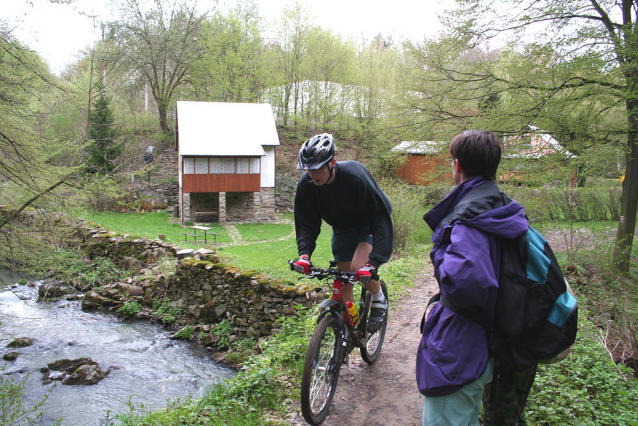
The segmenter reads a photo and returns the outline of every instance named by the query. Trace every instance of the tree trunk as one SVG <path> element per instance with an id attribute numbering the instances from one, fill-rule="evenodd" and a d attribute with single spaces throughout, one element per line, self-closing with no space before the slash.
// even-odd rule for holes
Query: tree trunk
<path id="1" fill-rule="evenodd" d="M 170 136 L 172 133 L 170 129 L 169 129 L 167 117 L 167 108 L 166 104 L 162 102 L 158 102 L 158 111 L 161 129 L 163 133 Z"/>
<path id="2" fill-rule="evenodd" d="M 631 99 L 627 101 L 628 124 L 629 126 L 628 137 L 628 154 L 621 201 L 621 219 L 618 229 L 613 257 L 615 264 L 621 272 L 626 273 L 630 270 L 631 252 L 636 225 L 636 217 L 638 210 L 638 142 L 637 138 L 638 132 L 638 101 Z M 632 88 L 632 83 L 628 85 Z"/>

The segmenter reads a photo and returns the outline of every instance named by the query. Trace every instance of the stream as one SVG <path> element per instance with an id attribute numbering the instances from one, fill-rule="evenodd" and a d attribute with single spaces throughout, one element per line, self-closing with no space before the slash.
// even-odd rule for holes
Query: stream
<path id="1" fill-rule="evenodd" d="M 214 363 L 203 348 L 196 348 L 184 341 L 169 339 L 167 331 L 159 326 L 143 321 L 122 321 L 112 314 L 81 311 L 80 301 L 37 302 L 37 286 L 15 285 L 20 279 L 30 279 L 8 271 L 0 271 L 0 356 L 10 352 L 19 352 L 18 358 L 11 362 L 0 361 L 6 367 L 0 374 L 27 381 L 23 403 L 30 408 L 52 390 L 43 408 L 44 418 L 40 424 L 49 425 L 62 417 L 62 425 L 71 426 L 104 425 L 118 413 L 128 412 L 131 404 L 137 414 L 166 407 L 168 400 L 200 397 L 207 388 L 234 375 L 234 371 Z M 50 363 L 63 358 L 74 359 L 89 356 L 104 370 L 113 368 L 107 377 L 96 385 L 86 386 L 48 385 L 43 385 L 40 369 Z M 28 337 L 34 340 L 33 346 L 21 348 L 6 348 L 17 337 Z"/>

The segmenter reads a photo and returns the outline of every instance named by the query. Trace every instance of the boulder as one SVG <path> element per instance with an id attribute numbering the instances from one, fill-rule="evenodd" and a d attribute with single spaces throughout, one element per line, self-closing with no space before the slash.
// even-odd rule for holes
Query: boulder
<path id="1" fill-rule="evenodd" d="M 63 385 L 93 385 L 104 379 L 108 373 L 104 371 L 96 364 L 87 364 L 79 367 L 61 381 Z"/>
<path id="2" fill-rule="evenodd" d="M 9 352 L 5 354 L 4 353 L 3 360 L 8 361 L 13 361 L 18 358 L 19 354 L 18 352 Z"/>
<path id="3" fill-rule="evenodd" d="M 38 289 L 38 301 L 49 300 L 54 300 L 68 296 L 73 294 L 78 291 L 70 284 L 62 281 L 54 281 L 52 282 L 46 282 L 40 285 Z"/>
<path id="4" fill-rule="evenodd" d="M 47 367 L 40 369 L 44 374 L 42 379 L 43 383 L 47 384 L 53 381 L 60 381 L 64 385 L 93 385 L 104 379 L 108 375 L 109 371 L 105 371 L 101 369 L 98 363 L 87 357 L 84 357 L 73 360 L 67 359 L 62 359 L 48 364 Z"/>
<path id="5" fill-rule="evenodd" d="M 94 291 L 90 291 L 85 294 L 81 304 L 83 310 L 87 310 L 100 307 L 104 305 L 110 305 L 116 303 L 111 299 L 100 295 Z"/>
<path id="6" fill-rule="evenodd" d="M 29 346 L 33 345 L 33 339 L 26 337 L 19 337 L 21 338 L 17 338 L 8 344 L 7 347 L 12 348 L 26 347 Z"/>

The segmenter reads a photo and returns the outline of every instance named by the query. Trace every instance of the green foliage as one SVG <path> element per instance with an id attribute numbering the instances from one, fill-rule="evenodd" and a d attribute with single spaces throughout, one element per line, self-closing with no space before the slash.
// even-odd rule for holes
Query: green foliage
<path id="1" fill-rule="evenodd" d="M 153 307 L 152 314 L 160 318 L 160 321 L 164 324 L 173 324 L 176 320 L 176 316 L 183 315 L 185 311 L 181 308 L 173 306 L 169 300 L 165 300 L 161 301 L 156 299 L 153 303 Z"/>
<path id="2" fill-rule="evenodd" d="M 393 182 L 384 185 L 384 192 L 392 195 L 391 199 L 392 205 L 392 218 L 394 229 L 394 250 L 399 253 L 416 245 L 427 243 L 431 236 L 431 231 L 422 219 L 423 215 L 428 209 L 424 195 L 419 187 L 413 187 L 403 184 Z"/>
<path id="3" fill-rule="evenodd" d="M 189 325 L 187 326 L 182 328 L 176 333 L 174 334 L 175 338 L 189 340 L 193 337 L 194 331 L 193 327 Z"/>
<path id="4" fill-rule="evenodd" d="M 132 316 L 138 313 L 142 310 L 142 307 L 140 303 L 136 302 L 125 302 L 124 305 L 117 309 L 116 312 L 124 315 L 128 315 Z"/>
<path id="5" fill-rule="evenodd" d="M 533 389 L 528 400 L 527 420 L 534 424 L 573 424 L 575 420 L 580 425 L 638 425 L 638 380 L 633 377 L 630 370 L 614 363 L 610 358 L 601 342 L 601 331 L 595 328 L 585 316 L 581 315 L 579 327 L 579 334 L 573 351 L 565 361 L 556 364 L 540 366 Z"/>
<path id="6" fill-rule="evenodd" d="M 621 191 L 617 180 L 614 185 L 603 187 L 581 188 L 547 188 L 539 189 L 501 185 L 501 190 L 517 201 L 523 206 L 532 221 L 540 223 L 544 222 L 569 221 L 579 222 L 594 221 L 618 221 L 620 217 L 620 199 Z"/>
<path id="7" fill-rule="evenodd" d="M 88 173 L 107 173 L 111 171 L 115 168 L 115 162 L 122 150 L 122 145 L 117 143 L 117 139 L 119 135 L 119 130 L 116 125 L 110 106 L 110 100 L 106 93 L 105 88 L 101 85 L 96 88 L 99 92 L 98 97 L 94 103 L 89 115 L 89 137 L 92 141 L 84 148 L 89 156 L 87 160 L 86 169 Z"/>
<path id="8" fill-rule="evenodd" d="M 231 324 L 228 319 L 223 319 L 220 323 L 216 324 L 212 330 L 211 329 L 211 334 L 220 337 L 216 345 L 221 349 L 226 349 L 231 347 L 230 337 L 233 333 L 233 329 Z"/>
<path id="9" fill-rule="evenodd" d="M 25 407 L 23 403 L 23 399 L 28 378 L 28 374 L 23 378 L 18 378 L 0 373 L 0 423 L 4 426 L 32 425 L 41 424 L 41 419 L 44 415 L 40 410 L 55 387 L 51 387 L 42 399 L 34 405 L 30 407 Z M 62 420 L 58 420 L 54 425 L 60 425 Z M 4 370 L 5 366 L 1 368 Z"/>

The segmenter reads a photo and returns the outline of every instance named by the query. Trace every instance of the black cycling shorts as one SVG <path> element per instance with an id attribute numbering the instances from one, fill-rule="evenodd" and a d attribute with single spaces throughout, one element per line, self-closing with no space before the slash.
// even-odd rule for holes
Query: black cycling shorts
<path id="1" fill-rule="evenodd" d="M 348 262 L 352 260 L 358 244 L 362 242 L 373 243 L 373 236 L 370 230 L 367 226 L 363 226 L 345 231 L 333 231 L 332 240 L 332 250 L 334 259 L 338 262 Z"/>

